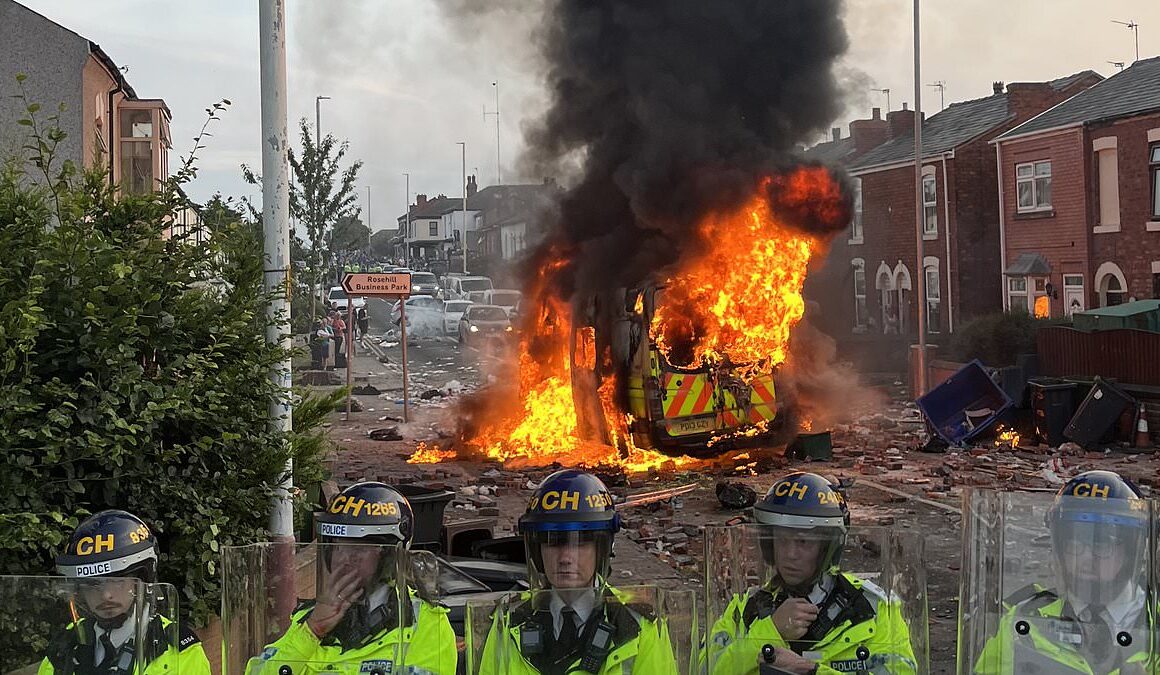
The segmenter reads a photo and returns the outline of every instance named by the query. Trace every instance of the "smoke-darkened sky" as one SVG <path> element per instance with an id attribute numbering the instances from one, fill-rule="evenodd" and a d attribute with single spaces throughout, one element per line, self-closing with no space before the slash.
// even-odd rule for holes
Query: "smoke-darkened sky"
<path id="1" fill-rule="evenodd" d="M 460 193 L 460 141 L 467 142 L 467 172 L 478 172 L 481 186 L 494 182 L 496 159 L 495 120 L 481 113 L 495 108 L 495 81 L 499 81 L 504 182 L 541 180 L 542 176 L 515 176 L 514 159 L 521 154 L 523 126 L 543 113 L 548 100 L 542 84 L 543 71 L 531 46 L 531 31 L 538 23 L 525 0 L 502 0 L 500 11 L 464 24 L 448 22 L 437 0 L 300 0 L 288 2 L 288 69 L 291 128 L 302 115 L 314 119 L 314 95 L 333 96 L 322 104 L 323 130 L 351 140 L 351 154 L 366 161 L 360 197 L 372 186 L 371 225 L 376 229 L 390 225 L 403 210 L 404 172 L 411 173 L 411 194 Z M 118 65 L 129 66 L 127 77 L 141 97 L 164 97 L 173 112 L 174 156 L 186 152 L 203 120 L 203 109 L 222 97 L 235 102 L 201 155 L 202 174 L 190 191 L 196 200 L 215 193 L 259 196 L 241 180 L 240 163 L 260 166 L 257 3 L 220 0 L 157 3 L 146 0 L 21 0 L 24 4 L 102 46 Z M 946 81 L 946 103 L 988 95 L 993 80 L 1022 81 L 1050 79 L 1089 68 L 1108 76 L 1116 70 L 1108 61 L 1133 61 L 1133 34 L 1112 19 L 1139 21 L 1141 57 L 1160 54 L 1160 4 L 1141 0 L 1014 2 L 1007 0 L 968 0 L 955 3 L 923 3 L 923 84 Z M 871 106 L 885 107 L 885 96 L 870 89 L 890 87 L 892 107 L 913 103 L 911 2 L 904 0 L 848 0 L 843 19 L 851 42 L 837 72 L 847 91 L 836 125 L 867 114 Z M 929 115 L 939 108 L 939 91 L 923 86 L 923 104 Z"/>

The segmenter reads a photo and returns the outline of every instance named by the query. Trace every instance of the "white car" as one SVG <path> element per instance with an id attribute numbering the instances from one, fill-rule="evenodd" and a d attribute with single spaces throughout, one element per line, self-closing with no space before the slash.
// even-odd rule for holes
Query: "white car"
<path id="1" fill-rule="evenodd" d="M 445 299 L 470 300 L 474 302 L 483 302 L 483 293 L 493 288 L 490 278 L 479 276 L 454 276 L 450 275 L 446 278 Z"/>
<path id="2" fill-rule="evenodd" d="M 514 309 L 518 304 L 522 295 L 520 291 L 508 289 L 493 289 L 484 293 L 484 304 L 494 305 L 502 307 L 508 314 L 511 318 Z"/>
<path id="3" fill-rule="evenodd" d="M 415 295 L 406 300 L 407 319 L 409 324 L 429 321 L 435 313 L 442 313 L 443 302 L 429 295 Z M 401 315 L 400 305 L 397 300 L 391 310 L 391 320 L 396 325 L 400 323 Z"/>
<path id="4" fill-rule="evenodd" d="M 505 311 L 500 307 L 492 305 L 473 305 L 464 312 L 460 319 L 458 329 L 458 339 L 461 345 L 476 345 L 494 338 L 504 338 L 512 332 L 512 327 Z"/>
<path id="5" fill-rule="evenodd" d="M 411 272 L 411 295 L 421 295 L 438 296 L 440 292 L 440 288 L 435 275 L 429 272 Z"/>
<path id="6" fill-rule="evenodd" d="M 326 304 L 333 307 L 339 311 L 345 313 L 348 311 L 348 296 L 345 290 L 340 286 L 335 286 L 330 288 L 326 298 Z M 364 307 L 366 303 L 366 298 L 359 296 L 353 297 L 353 306 L 356 311 L 360 308 Z"/>
<path id="7" fill-rule="evenodd" d="M 457 331 L 459 322 L 463 314 L 474 303 L 464 300 L 446 300 L 443 304 L 443 329 L 445 334 L 453 334 Z"/>

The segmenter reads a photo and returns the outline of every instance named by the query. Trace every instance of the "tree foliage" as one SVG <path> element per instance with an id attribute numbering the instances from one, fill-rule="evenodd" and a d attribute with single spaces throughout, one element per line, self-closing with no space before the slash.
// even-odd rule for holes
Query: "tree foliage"
<path id="1" fill-rule="evenodd" d="M 289 458 L 294 460 L 297 481 L 318 480 L 325 446 L 316 409 L 327 404 L 306 398 L 292 434 L 283 434 L 268 423 L 269 402 L 296 395 L 273 383 L 269 372 L 288 355 L 266 339 L 268 294 L 263 288 L 262 240 L 226 199 L 212 199 L 206 211 L 206 237 L 169 233 L 172 213 L 184 203 L 175 186 L 195 175 L 192 152 L 172 184 L 149 196 L 124 196 L 99 173 L 81 175 L 53 155 L 62 135 L 52 118 L 42 130 L 32 104 L 23 123 L 34 132 L 31 164 L 10 163 L 0 176 L 0 430 L 0 533 L 0 572 L 8 574 L 50 573 L 52 558 L 81 517 L 106 508 L 122 508 L 142 516 L 157 532 L 161 551 L 161 578 L 180 587 L 184 611 L 201 620 L 219 605 L 218 562 L 221 546 L 265 539 L 271 500 Z"/>

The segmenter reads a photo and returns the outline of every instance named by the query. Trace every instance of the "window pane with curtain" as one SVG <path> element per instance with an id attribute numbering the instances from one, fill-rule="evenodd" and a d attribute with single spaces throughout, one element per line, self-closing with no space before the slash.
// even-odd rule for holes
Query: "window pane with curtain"
<path id="1" fill-rule="evenodd" d="M 121 141 L 121 181 L 122 187 L 128 194 L 139 195 L 147 194 L 153 191 L 153 162 L 151 145 L 150 141 Z"/>
<path id="2" fill-rule="evenodd" d="M 1052 202 L 1051 162 L 1040 162 L 1035 164 L 1035 204 L 1037 208 L 1046 208 L 1051 206 Z"/>
<path id="3" fill-rule="evenodd" d="M 1018 207 L 1020 210 L 1033 209 L 1035 205 L 1034 194 L 1034 172 L 1033 165 L 1029 164 L 1017 165 L 1016 171 L 1017 177 Z"/>
<path id="4" fill-rule="evenodd" d="M 939 332 L 941 325 L 941 318 L 940 309 L 941 301 L 938 268 L 931 266 L 925 268 L 925 277 L 927 301 L 927 332 Z"/>
<path id="5" fill-rule="evenodd" d="M 854 178 L 853 195 L 853 219 L 851 225 L 851 239 L 860 240 L 863 238 L 863 228 L 862 217 L 863 207 L 862 182 L 860 178 Z"/>
<path id="6" fill-rule="evenodd" d="M 1152 190 L 1152 209 L 1151 215 L 1154 220 L 1160 220 L 1160 144 L 1153 144 L 1150 149 L 1150 167 Z"/>
<path id="7" fill-rule="evenodd" d="M 938 227 L 937 210 L 937 197 L 936 180 L 933 175 L 929 175 L 923 177 L 923 189 L 924 223 L 923 228 L 924 234 L 932 235 L 936 235 Z"/>
<path id="8" fill-rule="evenodd" d="M 855 328 L 862 328 L 867 324 L 866 282 L 864 264 L 855 264 L 853 268 L 853 278 L 855 302 Z"/>

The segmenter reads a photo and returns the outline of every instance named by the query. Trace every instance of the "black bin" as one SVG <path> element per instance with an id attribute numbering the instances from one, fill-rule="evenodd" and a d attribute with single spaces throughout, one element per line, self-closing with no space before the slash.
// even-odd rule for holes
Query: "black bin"
<path id="1" fill-rule="evenodd" d="M 1097 446 L 1117 421 L 1128 406 L 1135 404 L 1135 400 L 1115 385 L 1097 376 L 1091 389 L 1064 431 L 1064 435 L 1084 447 L 1092 447 Z"/>
<path id="2" fill-rule="evenodd" d="M 455 497 L 455 492 L 407 484 L 392 486 L 406 498 L 412 507 L 415 517 L 412 547 L 424 550 L 439 550 L 442 539 L 443 516 L 446 507 Z"/>
<path id="3" fill-rule="evenodd" d="M 1035 436 L 1038 441 L 1056 448 L 1067 440 L 1064 433 L 1075 412 L 1077 387 L 1076 383 L 1050 378 L 1032 378 L 1028 383 L 1030 390 L 1030 402 L 1034 420 Z"/>

